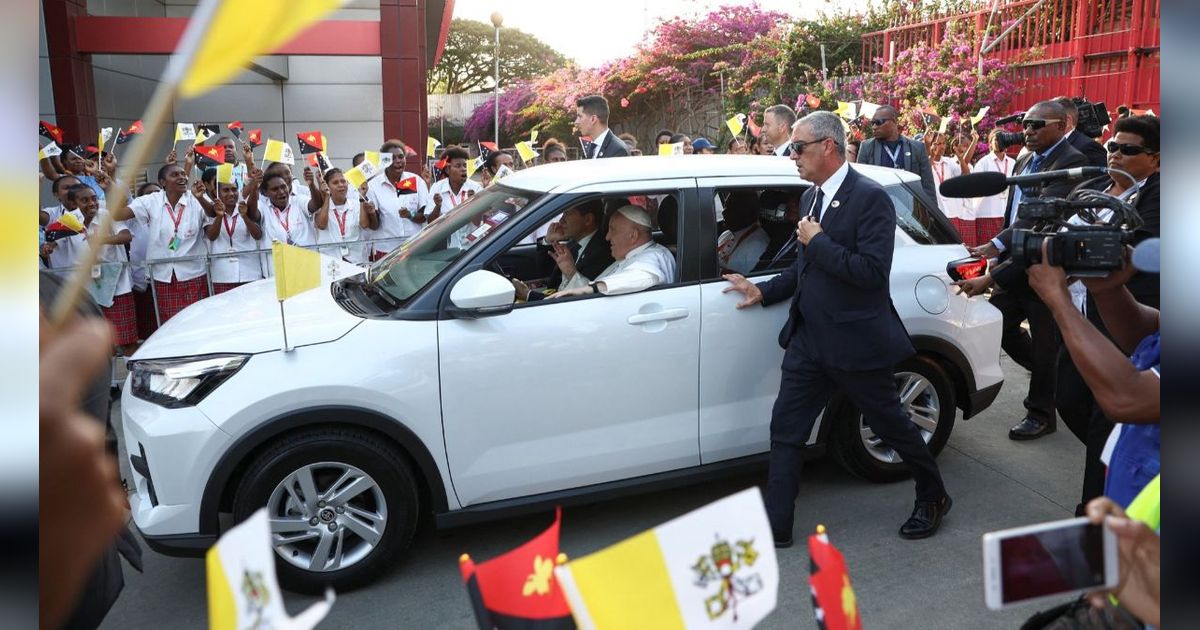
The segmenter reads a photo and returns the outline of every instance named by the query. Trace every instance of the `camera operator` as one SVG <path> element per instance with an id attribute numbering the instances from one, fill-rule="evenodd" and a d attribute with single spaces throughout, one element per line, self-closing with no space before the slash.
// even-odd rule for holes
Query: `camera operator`
<path id="1" fill-rule="evenodd" d="M 1133 205 L 1143 222 L 1132 238 L 1134 245 L 1150 237 L 1159 237 L 1159 200 L 1160 136 L 1158 119 L 1147 115 L 1118 119 L 1115 124 L 1114 137 L 1107 143 L 1109 167 L 1130 173 L 1134 181 L 1119 173 L 1113 173 L 1081 184 L 1080 188 L 1101 191 L 1122 199 Z M 1098 409 L 1092 392 L 1082 378 L 1067 348 L 1060 350 L 1058 362 L 1056 405 L 1059 414 L 1072 433 L 1087 447 L 1081 501 L 1076 510 L 1076 516 L 1083 514 L 1083 506 L 1103 492 L 1105 473 L 1100 457 L 1107 439 L 1113 428 L 1113 422 Z M 1156 309 L 1159 305 L 1159 279 L 1157 274 L 1137 273 L 1128 281 L 1127 288 L 1137 302 Z M 1104 334 L 1108 334 L 1094 300 L 1081 282 L 1070 284 L 1073 301 L 1093 325 Z"/>
<path id="2" fill-rule="evenodd" d="M 1060 97 L 1054 100 L 1063 107 L 1066 112 L 1066 138 L 1073 147 L 1084 155 L 1089 166 L 1102 167 L 1106 165 L 1106 153 L 1102 145 L 1093 138 L 1089 136 L 1077 126 L 1080 118 L 1079 106 L 1072 99 L 1065 97 Z M 1090 103 L 1083 101 L 1084 106 L 1091 107 Z"/>
<path id="3" fill-rule="evenodd" d="M 1046 263 L 1048 240 L 1043 241 L 1043 261 L 1028 268 L 1029 284 L 1042 298 L 1060 328 L 1063 341 L 1084 381 L 1094 394 L 1097 406 L 1104 415 L 1121 424 L 1113 431 L 1105 448 L 1109 466 L 1103 494 L 1122 506 L 1128 506 L 1140 490 L 1159 473 L 1160 368 L 1159 363 L 1159 311 L 1136 300 L 1126 285 L 1137 270 L 1157 274 L 1159 270 L 1159 239 L 1148 239 L 1139 245 L 1121 269 L 1101 278 L 1087 278 L 1084 282 L 1111 337 L 1111 341 L 1075 307 L 1067 287 L 1067 276 L 1063 269 Z"/>
<path id="4" fill-rule="evenodd" d="M 982 277 L 956 282 L 962 292 L 970 296 L 982 294 L 994 284 L 998 288 L 989 300 L 1003 315 L 1002 348 L 1013 360 L 1031 372 L 1029 390 L 1024 402 L 1027 416 L 1009 430 L 1009 438 L 1015 440 L 1032 440 L 1054 432 L 1057 427 L 1054 403 L 1056 366 L 1059 342 L 1053 319 L 1046 307 L 1029 288 L 1024 270 L 1016 265 L 1010 264 Z M 1022 122 L 1028 153 L 1018 158 L 1013 174 L 1028 174 L 1087 165 L 1087 159 L 1066 140 L 1067 114 L 1061 105 L 1053 101 L 1044 101 L 1036 104 L 1027 111 Z M 1011 188 L 1005 218 L 1005 229 L 989 243 L 972 249 L 973 254 L 996 259 L 998 264 L 1010 259 L 1014 230 L 1032 228 L 1036 221 L 1016 217 L 1022 197 L 1066 197 L 1074 186 L 1071 181 L 1062 178 L 1024 189 L 1018 185 Z M 1024 320 L 1029 320 L 1029 333 L 1020 328 Z"/>

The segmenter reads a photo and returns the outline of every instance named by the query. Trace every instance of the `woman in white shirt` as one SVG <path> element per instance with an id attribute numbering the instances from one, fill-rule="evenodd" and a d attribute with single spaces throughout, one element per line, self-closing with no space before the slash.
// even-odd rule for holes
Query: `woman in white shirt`
<path id="1" fill-rule="evenodd" d="M 256 206 L 250 207 L 239 195 L 236 185 L 232 183 L 217 183 L 215 168 L 208 168 L 202 177 L 209 191 L 216 199 L 213 205 L 214 216 L 206 218 L 205 232 L 208 242 L 210 255 L 209 267 L 214 295 L 228 291 L 243 284 L 263 278 L 259 249 L 263 233 L 261 225 L 261 214 Z M 257 183 L 254 179 L 246 183 L 246 194 Z M 233 255 L 240 252 L 247 252 L 240 255 Z"/>
<path id="2" fill-rule="evenodd" d="M 929 156 L 936 185 L 937 203 L 942 212 L 951 222 L 962 237 L 964 244 L 968 243 L 973 237 L 974 232 L 973 217 L 973 207 L 969 212 L 963 199 L 944 197 L 940 190 L 941 183 L 950 178 L 959 176 L 963 174 L 960 162 L 956 157 L 945 155 L 947 140 L 945 135 L 935 133 L 929 147 Z"/>
<path id="3" fill-rule="evenodd" d="M 367 262 L 368 255 L 362 239 L 363 230 L 379 228 L 379 216 L 374 206 L 361 198 L 359 193 L 350 194 L 350 185 L 340 169 L 334 168 L 324 174 L 324 186 L 318 191 L 321 196 L 321 207 L 314 216 L 314 225 L 317 231 L 317 244 L 328 246 L 318 248 L 321 252 L 352 263 L 361 264 Z"/>
<path id="4" fill-rule="evenodd" d="M 292 195 L 291 183 L 286 176 L 276 172 L 267 172 L 260 186 L 252 187 L 247 198 L 248 205 L 259 208 L 262 214 L 262 224 L 267 242 L 276 240 L 284 243 L 301 246 L 315 245 L 316 241 L 308 203 L 301 201 L 299 197 Z"/>
<path id="5" fill-rule="evenodd" d="M 976 241 L 972 246 L 977 246 L 988 242 L 1003 230 L 1009 191 L 1007 187 L 1004 191 L 995 195 L 967 200 L 974 206 L 976 219 L 975 231 Z M 1015 161 L 998 142 L 997 136 L 1002 130 L 996 129 L 989 135 L 989 147 L 991 151 L 977 162 L 974 167 L 975 172 L 998 172 L 1010 177 L 1014 172 Z"/>
<path id="6" fill-rule="evenodd" d="M 115 281 L 111 303 L 106 304 L 103 296 L 97 297 L 97 301 L 112 330 L 114 344 L 121 349 L 123 356 L 131 356 L 137 348 L 138 336 L 135 305 L 133 300 L 131 279 L 125 247 L 133 238 L 124 223 L 110 223 L 108 234 L 99 233 L 99 199 L 91 188 L 81 183 L 69 189 L 70 198 L 77 205 L 83 217 L 84 232 L 62 240 L 62 245 L 72 258 L 71 266 L 79 265 L 87 252 L 89 239 L 103 239 L 97 262 L 92 271 L 92 281 L 112 287 Z"/>
<path id="7" fill-rule="evenodd" d="M 482 189 L 477 183 L 467 178 L 467 162 L 470 158 L 468 153 L 460 147 L 450 147 L 442 156 L 448 161 L 445 169 L 446 177 L 434 183 L 430 189 L 430 200 L 425 209 L 425 213 L 431 222 L 444 213 L 448 214 Z M 462 248 L 466 236 L 478 226 L 469 222 L 449 237 L 447 245 L 450 248 Z"/>

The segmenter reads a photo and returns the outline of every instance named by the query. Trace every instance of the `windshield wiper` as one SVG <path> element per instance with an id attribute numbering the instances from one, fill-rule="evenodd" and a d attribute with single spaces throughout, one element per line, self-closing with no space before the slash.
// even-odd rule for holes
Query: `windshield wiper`
<path id="1" fill-rule="evenodd" d="M 365 293 L 372 297 L 377 296 L 393 308 L 397 308 L 400 306 L 400 302 L 377 285 L 369 282 L 367 282 L 360 285 Z"/>

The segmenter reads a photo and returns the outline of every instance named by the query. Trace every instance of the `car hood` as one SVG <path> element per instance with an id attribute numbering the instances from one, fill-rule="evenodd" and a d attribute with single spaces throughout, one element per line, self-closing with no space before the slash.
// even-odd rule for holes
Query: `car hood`
<path id="1" fill-rule="evenodd" d="M 132 358 L 145 359 L 187 356 L 216 353 L 257 353 L 282 349 L 283 343 L 280 303 L 277 299 L 274 279 L 267 279 L 246 284 L 235 289 L 200 301 L 186 308 L 163 325 L 145 342 Z M 290 298 L 283 303 L 289 348 L 329 342 L 344 335 L 364 320 L 346 312 L 335 303 L 326 284 Z"/>

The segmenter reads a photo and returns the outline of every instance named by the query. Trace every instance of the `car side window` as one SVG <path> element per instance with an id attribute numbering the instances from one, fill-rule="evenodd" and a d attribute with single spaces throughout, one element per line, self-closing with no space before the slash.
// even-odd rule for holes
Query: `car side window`
<path id="1" fill-rule="evenodd" d="M 898 226 L 916 242 L 922 244 L 945 244 L 961 241 L 953 231 L 948 221 L 931 211 L 920 198 L 902 185 L 889 185 L 884 188 L 892 200 L 896 213 Z"/>
<path id="2" fill-rule="evenodd" d="M 720 200 L 716 246 L 705 254 L 716 258 L 718 274 L 736 273 L 748 276 L 776 272 L 786 268 L 795 260 L 795 253 L 790 247 L 800 214 L 800 198 L 806 188 L 797 186 L 776 188 L 751 187 L 721 188 L 716 190 L 716 200 Z M 704 280 L 720 279 L 718 275 Z"/>
<path id="3" fill-rule="evenodd" d="M 678 191 L 648 191 L 629 194 L 597 196 L 580 200 L 563 208 L 560 212 L 521 236 L 493 261 L 493 267 L 514 281 L 517 291 L 517 306 L 539 304 L 556 293 L 570 289 L 581 289 L 617 270 L 616 259 L 623 251 L 611 243 L 610 224 L 615 214 L 624 206 L 631 205 L 644 211 L 651 224 L 648 229 L 650 241 L 644 244 L 645 248 L 655 250 L 661 267 L 672 276 L 644 290 L 650 290 L 674 285 L 679 282 L 678 237 L 680 230 L 680 195 Z"/>

